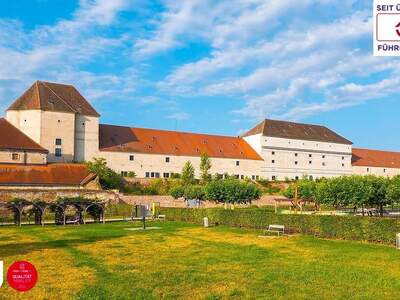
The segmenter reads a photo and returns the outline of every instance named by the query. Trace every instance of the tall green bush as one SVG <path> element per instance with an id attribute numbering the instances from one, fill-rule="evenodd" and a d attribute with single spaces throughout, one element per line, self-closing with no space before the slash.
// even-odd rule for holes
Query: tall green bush
<path id="1" fill-rule="evenodd" d="M 329 238 L 353 240 L 374 242 L 388 244 L 394 244 L 396 233 L 400 232 L 400 220 L 388 218 L 366 218 L 350 216 L 330 216 L 304 215 L 300 214 L 296 215 L 275 214 L 265 209 L 254 208 L 230 210 L 218 209 L 163 208 L 161 210 L 168 220 L 184 221 L 201 224 L 204 217 L 208 217 L 211 224 L 218 224 L 236 227 L 244 227 L 258 229 L 266 229 L 271 224 L 282 224 L 289 233 L 299 233 L 309 235 L 313 235 L 325 238 Z"/>
<path id="2" fill-rule="evenodd" d="M 105 189 L 122 189 L 124 181 L 122 176 L 114 171 L 109 167 L 107 165 L 106 159 L 102 158 L 95 158 L 91 161 L 86 163 L 89 172 L 95 173 L 98 177 L 100 185 Z"/>

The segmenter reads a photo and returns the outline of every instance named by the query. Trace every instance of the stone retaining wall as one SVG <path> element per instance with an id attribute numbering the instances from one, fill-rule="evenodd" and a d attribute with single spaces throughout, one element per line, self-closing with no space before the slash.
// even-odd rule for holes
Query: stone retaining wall
<path id="1" fill-rule="evenodd" d="M 19 198 L 31 201 L 38 199 L 50 202 L 54 201 L 60 197 L 83 197 L 91 199 L 98 199 L 104 201 L 109 201 L 112 203 L 120 203 L 120 195 L 118 192 L 114 191 L 88 190 L 90 189 L 40 189 L 42 190 L 34 189 L 0 189 L 0 201 L 9 201 L 16 198 Z"/>
<path id="2" fill-rule="evenodd" d="M 139 195 L 119 195 L 122 202 L 133 205 L 136 204 L 150 205 L 154 202 L 159 202 L 161 207 L 186 207 L 186 204 L 183 199 L 175 199 L 171 196 L 166 195 L 162 196 L 156 195 L 157 196 Z M 275 206 L 275 198 L 282 199 L 282 196 L 268 195 L 263 195 L 259 200 L 253 201 L 251 205 L 256 206 Z M 223 207 L 223 204 L 218 204 L 211 201 L 204 201 L 201 206 L 205 208 L 218 207 Z M 278 205 L 289 205 L 290 201 L 281 201 Z M 243 206 L 249 206 L 248 204 Z"/>

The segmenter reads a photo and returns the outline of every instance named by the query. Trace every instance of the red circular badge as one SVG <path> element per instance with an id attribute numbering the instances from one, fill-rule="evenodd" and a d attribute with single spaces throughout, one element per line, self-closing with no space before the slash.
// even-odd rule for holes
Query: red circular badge
<path id="1" fill-rule="evenodd" d="M 10 286 L 16 290 L 23 292 L 27 291 L 31 289 L 36 285 L 38 278 L 38 274 L 36 268 L 30 263 L 26 261 L 17 261 L 12 264 L 8 269 L 7 276 L 7 280 Z"/>

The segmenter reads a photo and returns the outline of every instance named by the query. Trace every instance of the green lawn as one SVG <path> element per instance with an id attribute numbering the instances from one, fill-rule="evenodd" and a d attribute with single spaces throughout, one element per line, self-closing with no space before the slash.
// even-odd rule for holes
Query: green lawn
<path id="1" fill-rule="evenodd" d="M 24 294 L 13 292 L 6 283 L 0 289 L 0 299 L 177 299 L 350 299 L 398 299 L 400 288 L 400 252 L 392 247 L 345 241 L 334 241 L 302 236 L 274 238 L 260 238 L 257 231 L 219 227 L 205 229 L 200 227 L 177 222 L 154 223 L 149 225 L 162 227 L 158 230 L 140 231 L 129 231 L 124 229 L 140 225 L 126 222 L 121 223 L 61 227 L 47 226 L 0 227 L 0 259 L 4 261 L 6 269 L 13 261 L 24 259 L 32 262 L 39 271 L 39 283 L 34 289 Z"/>

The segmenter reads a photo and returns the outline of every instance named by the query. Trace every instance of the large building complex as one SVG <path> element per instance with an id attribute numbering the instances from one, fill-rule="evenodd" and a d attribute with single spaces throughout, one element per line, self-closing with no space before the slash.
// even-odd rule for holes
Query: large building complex
<path id="1" fill-rule="evenodd" d="M 99 124 L 100 115 L 80 93 L 77 89 L 69 85 L 37 81 L 6 110 L 6 119 L 0 119 L 0 164 L 43 165 L 58 163 L 76 163 L 90 160 L 96 157 L 102 157 L 106 159 L 109 166 L 122 174 L 133 172 L 139 177 L 158 178 L 168 178 L 174 173 L 180 173 L 185 162 L 190 160 L 199 173 L 200 156 L 204 152 L 211 157 L 212 165 L 211 174 L 229 174 L 241 178 L 280 180 L 287 178 L 295 179 L 304 176 L 315 178 L 355 174 L 374 174 L 392 176 L 400 173 L 400 153 L 352 148 L 352 142 L 323 126 L 266 119 L 240 137 L 213 135 Z"/>

